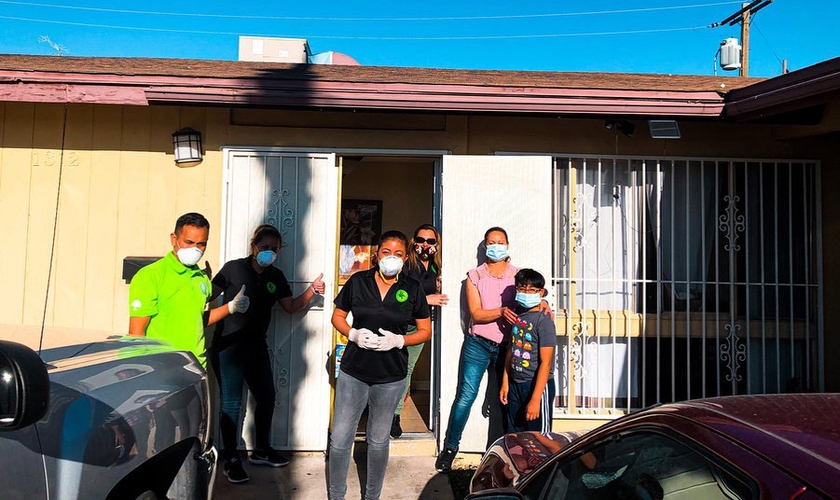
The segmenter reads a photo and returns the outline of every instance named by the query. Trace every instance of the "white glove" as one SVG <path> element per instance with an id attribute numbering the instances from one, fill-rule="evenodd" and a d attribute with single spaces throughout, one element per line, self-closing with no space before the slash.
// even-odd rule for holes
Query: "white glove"
<path id="1" fill-rule="evenodd" d="M 363 328 L 359 329 L 351 328 L 348 336 L 349 340 L 356 343 L 360 347 L 367 350 L 373 350 L 378 348 L 381 338 L 369 329 Z"/>
<path id="2" fill-rule="evenodd" d="M 383 336 L 380 341 L 378 347 L 376 347 L 376 351 L 387 351 L 395 348 L 400 350 L 404 345 L 404 336 L 396 334 L 387 330 L 380 328 L 379 331 Z"/>
<path id="3" fill-rule="evenodd" d="M 250 303 L 249 297 L 245 295 L 245 290 L 246 288 L 244 284 L 241 289 L 233 299 L 228 302 L 228 308 L 230 314 L 239 313 L 243 313 L 247 311 L 249 307 Z"/>

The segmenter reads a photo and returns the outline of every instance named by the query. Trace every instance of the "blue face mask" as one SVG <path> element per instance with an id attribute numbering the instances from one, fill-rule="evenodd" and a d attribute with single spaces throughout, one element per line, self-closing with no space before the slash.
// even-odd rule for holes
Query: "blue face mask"
<path id="1" fill-rule="evenodd" d="M 259 252 L 256 256 L 256 260 L 258 264 L 262 267 L 268 267 L 273 263 L 277 256 L 275 252 L 271 250 L 266 250 Z"/>
<path id="2" fill-rule="evenodd" d="M 507 245 L 501 244 L 492 244 L 486 246 L 486 255 L 488 259 L 494 262 L 498 262 L 506 259 L 509 255 Z"/>
<path id="3" fill-rule="evenodd" d="M 515 300 L 523 307 L 527 309 L 531 309 L 539 305 L 542 299 L 540 294 L 536 293 L 530 294 L 521 292 L 517 292 L 515 296 Z"/>

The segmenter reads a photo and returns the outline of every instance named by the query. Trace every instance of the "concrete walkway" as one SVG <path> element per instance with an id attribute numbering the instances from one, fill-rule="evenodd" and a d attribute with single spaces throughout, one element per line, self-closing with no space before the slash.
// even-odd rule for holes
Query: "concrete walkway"
<path id="1" fill-rule="evenodd" d="M 214 498 L 224 500 L 276 499 L 280 500 L 301 499 L 327 499 L 327 462 L 324 453 L 297 453 L 288 455 L 291 463 L 287 467 L 275 468 L 251 465 L 245 460 L 245 469 L 251 480 L 242 484 L 231 484 L 222 472 L 223 465 L 220 461 L 214 491 Z M 434 467 L 435 457 L 427 456 L 392 456 L 389 462 L 381 498 L 391 500 L 415 500 L 419 499 L 452 500 L 453 496 L 447 475 L 437 474 Z M 364 484 L 365 476 L 366 454 L 363 446 L 356 446 L 348 477 L 348 500 L 363 498 L 360 484 Z"/>

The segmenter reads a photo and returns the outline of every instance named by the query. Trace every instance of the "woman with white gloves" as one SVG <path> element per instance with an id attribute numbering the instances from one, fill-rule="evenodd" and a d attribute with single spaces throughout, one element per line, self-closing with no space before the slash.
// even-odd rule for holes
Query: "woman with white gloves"
<path id="1" fill-rule="evenodd" d="M 376 268 L 353 274 L 336 297 L 332 325 L 349 339 L 342 358 L 336 387 L 329 459 L 329 499 L 344 500 L 346 493 L 348 472 L 354 438 L 363 410 L 369 406 L 366 432 L 367 452 L 367 481 L 364 499 L 376 500 L 380 497 L 389 456 L 389 434 L 395 409 L 406 387 L 408 356 L 406 346 L 421 344 L 431 339 L 431 325 L 429 308 L 421 284 L 401 272 L 407 257 L 408 240 L 401 231 L 387 231 L 380 237 Z M 406 335 L 407 324 L 416 324 L 416 331 Z M 346 320 L 351 312 L 353 327 Z"/>

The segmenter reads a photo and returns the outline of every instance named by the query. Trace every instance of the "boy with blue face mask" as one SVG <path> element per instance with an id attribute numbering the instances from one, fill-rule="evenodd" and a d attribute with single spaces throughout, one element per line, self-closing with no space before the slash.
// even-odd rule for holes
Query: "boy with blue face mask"
<path id="1" fill-rule="evenodd" d="M 555 388 L 553 377 L 556 340 L 556 329 L 552 319 L 540 311 L 540 304 L 546 293 L 544 277 L 535 270 L 526 268 L 518 271 L 514 278 L 515 282 L 518 319 L 513 325 L 510 344 L 506 354 L 505 369 L 502 378 L 500 393 L 500 401 L 507 407 L 508 432 L 537 431 L 544 433 L 551 431 L 552 413 Z"/>

